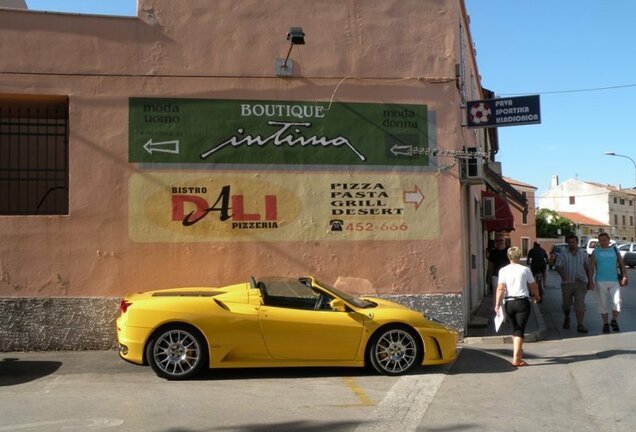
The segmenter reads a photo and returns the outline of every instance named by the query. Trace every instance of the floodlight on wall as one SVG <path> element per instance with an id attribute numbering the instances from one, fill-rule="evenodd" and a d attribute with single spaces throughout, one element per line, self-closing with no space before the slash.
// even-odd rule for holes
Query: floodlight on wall
<path id="1" fill-rule="evenodd" d="M 294 45 L 301 45 L 305 44 L 304 38 L 305 34 L 301 27 L 291 27 L 287 34 L 287 39 L 290 43 L 289 49 L 285 59 L 277 58 L 275 63 L 276 69 L 276 75 L 282 77 L 288 77 L 293 75 L 293 61 L 289 59 L 290 54 L 292 49 Z"/>

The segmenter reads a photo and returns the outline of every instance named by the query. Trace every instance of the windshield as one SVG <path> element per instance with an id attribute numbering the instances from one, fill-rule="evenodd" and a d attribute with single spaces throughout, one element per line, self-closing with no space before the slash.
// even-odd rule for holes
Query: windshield
<path id="1" fill-rule="evenodd" d="M 323 287 L 344 300 L 349 303 L 359 308 L 368 308 L 375 307 L 377 304 L 368 300 L 364 300 L 358 297 L 352 295 L 346 292 L 333 287 L 321 281 L 315 280 L 315 283 L 320 286 Z"/>

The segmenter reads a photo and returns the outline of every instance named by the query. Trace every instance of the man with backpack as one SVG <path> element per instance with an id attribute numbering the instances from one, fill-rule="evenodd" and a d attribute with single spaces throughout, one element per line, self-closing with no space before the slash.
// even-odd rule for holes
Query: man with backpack
<path id="1" fill-rule="evenodd" d="M 603 333 L 610 333 L 610 326 L 615 333 L 620 331 L 617 321 L 620 312 L 621 304 L 621 297 L 620 288 L 628 285 L 626 269 L 623 259 L 615 246 L 610 246 L 610 239 L 608 233 L 602 233 L 598 235 L 598 245 L 594 250 L 590 256 L 590 263 L 588 275 L 588 288 L 596 291 L 599 308 L 603 322 Z M 612 321 L 608 322 L 610 308 L 612 315 Z"/>

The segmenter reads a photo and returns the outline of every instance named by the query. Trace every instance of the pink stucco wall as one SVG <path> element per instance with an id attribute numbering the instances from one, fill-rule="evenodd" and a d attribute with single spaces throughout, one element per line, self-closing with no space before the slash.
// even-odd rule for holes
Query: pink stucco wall
<path id="1" fill-rule="evenodd" d="M 139 0 L 139 18 L 101 17 L 0 10 L 0 94 L 52 94 L 70 97 L 70 214 L 66 216 L 0 216 L 0 296 L 117 296 L 127 292 L 179 285 L 219 285 L 245 280 L 250 275 L 314 274 L 331 283 L 339 280 L 355 291 L 352 280 L 362 279 L 364 288 L 382 293 L 461 293 L 467 285 L 464 241 L 465 218 L 461 215 L 462 190 L 453 159 L 439 161 L 452 168 L 418 175 L 435 178 L 439 186 L 439 231 L 433 239 L 400 241 L 345 241 L 137 243 L 129 238 L 129 177 L 141 170 L 128 160 L 128 97 L 177 97 L 182 98 L 329 101 L 424 104 L 436 115 L 436 141 L 441 149 L 459 149 L 475 140 L 474 135 L 461 129 L 462 115 L 455 76 L 459 47 L 457 32 L 463 15 L 461 2 L 453 0 L 334 0 L 266 1 L 203 1 Z M 285 56 L 288 46 L 285 36 L 289 26 L 303 26 L 307 44 L 293 49 L 291 57 L 296 67 L 294 78 L 276 78 L 273 59 Z"/>

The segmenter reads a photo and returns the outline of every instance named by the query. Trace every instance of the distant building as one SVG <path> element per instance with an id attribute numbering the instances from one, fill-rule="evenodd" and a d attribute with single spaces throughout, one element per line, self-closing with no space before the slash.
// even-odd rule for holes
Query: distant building
<path id="1" fill-rule="evenodd" d="M 595 222 L 581 224 L 580 237 L 594 236 L 601 232 L 608 232 L 612 238 L 616 239 L 634 241 L 636 237 L 636 228 L 634 224 L 636 217 L 636 192 L 632 189 L 624 189 L 611 185 L 583 181 L 575 179 L 570 179 L 560 184 L 557 177 L 553 177 L 550 190 L 539 197 L 539 207 L 554 210 L 560 212 L 577 213 L 593 220 Z"/>
<path id="2" fill-rule="evenodd" d="M 558 211 L 559 215 L 571 221 L 575 224 L 575 233 L 582 243 L 590 237 L 597 237 L 600 232 L 609 232 L 611 227 L 606 223 L 594 219 L 577 212 Z"/>
<path id="3" fill-rule="evenodd" d="M 27 5 L 25 0 L 0 0 L 0 7 L 5 8 L 24 9 L 28 9 Z"/>
<path id="4" fill-rule="evenodd" d="M 504 180 L 523 195 L 527 201 L 527 207 L 525 210 L 511 201 L 511 208 L 515 222 L 515 230 L 509 233 L 510 241 L 512 246 L 519 246 L 522 250 L 524 258 L 536 240 L 535 202 L 535 195 L 536 187 L 505 176 Z"/>

